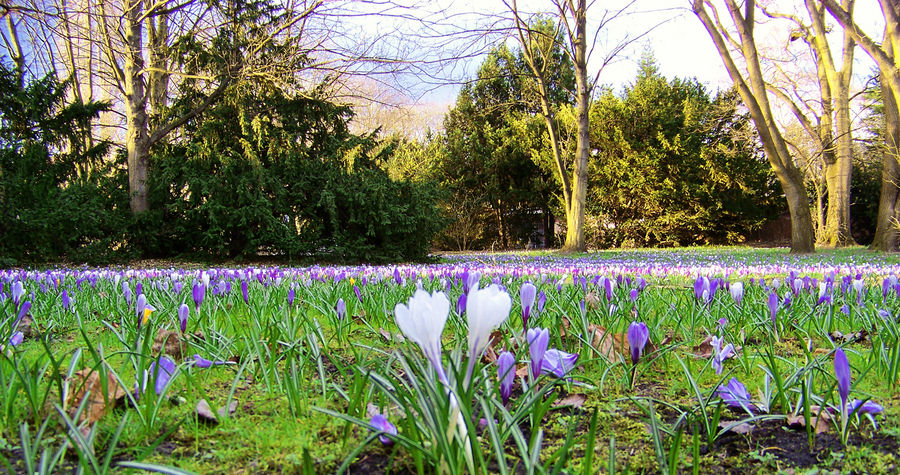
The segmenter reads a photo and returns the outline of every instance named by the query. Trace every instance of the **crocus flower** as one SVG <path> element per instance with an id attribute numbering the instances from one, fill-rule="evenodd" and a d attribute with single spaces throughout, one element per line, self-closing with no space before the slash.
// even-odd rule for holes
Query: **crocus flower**
<path id="1" fill-rule="evenodd" d="M 468 343 L 470 366 L 475 359 L 480 358 L 481 354 L 489 342 L 490 333 L 508 318 L 511 307 L 511 299 L 508 293 L 502 290 L 494 283 L 483 289 L 479 289 L 477 283 L 468 293 L 466 313 L 469 330 Z"/>
<path id="2" fill-rule="evenodd" d="M 735 409 L 742 409 L 753 415 L 755 410 L 757 410 L 756 406 L 751 401 L 750 396 L 745 386 L 736 378 L 731 378 L 727 385 L 721 386 L 717 389 L 717 393 L 726 405 Z"/>
<path id="3" fill-rule="evenodd" d="M 169 383 L 176 370 L 176 366 L 175 362 L 166 356 L 161 356 L 158 361 L 154 361 L 147 370 L 144 371 L 143 382 L 140 388 L 141 395 L 147 388 L 151 378 L 153 378 L 155 394 L 161 395 Z"/>
<path id="4" fill-rule="evenodd" d="M 32 305 L 30 300 L 28 301 L 24 301 L 19 309 L 17 316 L 16 321 L 12 327 L 16 327 L 21 320 L 27 315 Z"/>
<path id="5" fill-rule="evenodd" d="M 359 302 L 362 303 L 363 301 L 361 294 L 360 288 L 358 286 L 354 285 L 353 288 L 355 294 Z"/>
<path id="6" fill-rule="evenodd" d="M 465 311 L 467 298 L 465 293 L 464 293 L 459 296 L 456 306 L 456 308 L 457 314 L 461 316 Z"/>
<path id="7" fill-rule="evenodd" d="M 16 331 L 11 337 L 9 341 L 9 343 L 11 347 L 15 347 L 21 344 L 24 340 L 24 336 L 23 332 L 19 331 Z"/>
<path id="8" fill-rule="evenodd" d="M 295 288 L 291 287 L 288 293 L 288 298 L 287 296 L 289 306 L 292 306 L 295 298 Z"/>
<path id="9" fill-rule="evenodd" d="M 730 284 L 729 291 L 735 303 L 740 306 L 744 293 L 744 287 L 742 282 L 735 282 Z"/>
<path id="10" fill-rule="evenodd" d="M 131 305 L 132 297 L 132 292 L 127 282 L 123 282 L 122 284 L 123 290 L 123 295 L 126 301 L 126 302 L 129 306 Z"/>
<path id="11" fill-rule="evenodd" d="M 538 313 L 542 313 L 544 309 L 546 301 L 546 295 L 544 291 L 543 290 L 538 293 L 537 300 L 537 306 L 536 308 Z"/>
<path id="12" fill-rule="evenodd" d="M 769 295 L 767 303 L 773 325 L 776 323 L 777 312 L 779 304 L 779 299 L 777 293 L 773 291 Z"/>
<path id="13" fill-rule="evenodd" d="M 346 314 L 346 305 L 345 301 L 341 298 L 339 298 L 336 304 L 336 308 L 337 316 L 339 320 L 343 320 L 345 318 Z"/>
<path id="14" fill-rule="evenodd" d="M 498 379 L 500 383 L 500 390 L 502 399 L 504 406 L 509 401 L 515 377 L 515 364 L 516 362 L 515 357 L 511 352 L 505 351 L 499 355 L 497 362 L 498 368 Z"/>
<path id="15" fill-rule="evenodd" d="M 147 304 L 147 299 L 145 294 L 139 294 L 137 298 L 135 307 L 136 315 L 140 319 Z"/>
<path id="16" fill-rule="evenodd" d="M 187 328 L 187 323 L 189 315 L 189 307 L 184 303 L 180 305 L 178 312 L 180 325 L 180 329 L 182 333 L 185 333 Z"/>
<path id="17" fill-rule="evenodd" d="M 534 304 L 537 290 L 535 286 L 529 282 L 525 282 L 520 288 L 520 299 L 522 311 L 524 328 L 529 327 L 527 325 L 531 309 Z"/>
<path id="18" fill-rule="evenodd" d="M 526 338 L 529 348 L 531 373 L 533 378 L 537 378 L 541 372 L 542 364 L 549 342 L 549 329 L 540 328 L 527 329 Z"/>
<path id="19" fill-rule="evenodd" d="M 633 322 L 629 326 L 627 333 L 627 338 L 631 351 L 631 356 L 632 362 L 636 365 L 649 338 L 649 330 L 644 322 Z"/>
<path id="20" fill-rule="evenodd" d="M 850 389 L 851 379 L 850 369 L 848 360 L 844 352 L 840 347 L 835 351 L 834 362 L 834 369 L 836 376 L 839 395 L 841 399 L 842 407 L 846 407 Z"/>
<path id="21" fill-rule="evenodd" d="M 884 411 L 883 406 L 871 401 L 866 401 L 864 402 L 858 399 L 853 399 L 849 404 L 848 409 L 848 413 L 852 414 L 855 410 L 859 414 L 878 414 Z"/>
<path id="22" fill-rule="evenodd" d="M 249 293 L 248 284 L 246 280 L 242 280 L 241 283 L 241 290 L 243 299 L 245 303 L 245 304 L 249 305 Z"/>
<path id="23" fill-rule="evenodd" d="M 214 365 L 223 365 L 228 363 L 225 361 L 214 361 L 203 358 L 198 353 L 193 356 L 194 360 L 194 366 L 200 368 L 208 368 Z"/>
<path id="24" fill-rule="evenodd" d="M 61 298 L 63 310 L 68 310 L 71 305 L 71 301 L 66 290 L 63 290 L 61 294 Z"/>
<path id="25" fill-rule="evenodd" d="M 202 303 L 204 299 L 206 290 L 204 286 L 198 283 L 194 283 L 192 291 L 192 295 L 195 305 L 195 309 L 198 310 Z"/>
<path id="26" fill-rule="evenodd" d="M 734 349 L 733 344 L 730 343 L 722 347 L 723 340 L 714 336 L 711 340 L 711 344 L 714 350 L 714 353 L 712 359 L 712 365 L 715 370 L 717 375 L 721 374 L 723 370 L 723 362 L 734 353 Z"/>
<path id="27" fill-rule="evenodd" d="M 380 442 L 384 445 L 388 446 L 393 444 L 393 440 L 389 436 L 396 436 L 398 432 L 395 426 L 382 414 L 375 414 L 370 421 L 372 428 L 381 433 L 378 437 Z"/>
<path id="28" fill-rule="evenodd" d="M 639 296 L 639 292 L 638 289 L 634 288 L 630 290 L 629 294 L 630 302 L 635 303 Z"/>
<path id="29" fill-rule="evenodd" d="M 573 369 L 578 358 L 578 354 L 570 354 L 554 348 L 546 351 L 541 362 L 541 374 L 551 373 L 560 378 L 565 377 L 566 374 Z"/>
<path id="30" fill-rule="evenodd" d="M 446 383 L 446 375 L 441 363 L 441 334 L 444 328 L 449 312 L 450 302 L 443 292 L 436 292 L 429 294 L 423 290 L 417 290 L 409 300 L 407 305 L 399 303 L 395 306 L 394 312 L 396 323 L 405 336 L 417 344 L 421 349 L 438 374 L 440 380 Z"/>
<path id="31" fill-rule="evenodd" d="M 21 281 L 16 281 L 12 286 L 11 291 L 11 295 L 13 302 L 17 305 L 19 304 L 20 300 L 24 295 L 25 293 L 23 285 Z"/>

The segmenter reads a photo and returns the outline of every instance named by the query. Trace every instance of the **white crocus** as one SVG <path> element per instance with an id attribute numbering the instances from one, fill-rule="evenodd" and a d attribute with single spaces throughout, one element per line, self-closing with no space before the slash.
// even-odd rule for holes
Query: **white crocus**
<path id="1" fill-rule="evenodd" d="M 488 344 L 491 332 L 508 318 L 512 304 L 509 294 L 493 284 L 484 289 L 479 289 L 477 283 L 469 292 L 467 296 L 466 309 L 467 320 L 469 331 L 468 339 L 469 361 L 465 381 L 466 385 L 470 381 L 475 364 Z"/>
<path id="2" fill-rule="evenodd" d="M 737 305 L 740 305 L 744 294 L 744 288 L 742 282 L 735 282 L 731 283 L 729 288 L 731 296 Z"/>
<path id="3" fill-rule="evenodd" d="M 509 294 L 493 284 L 484 289 L 480 289 L 476 286 L 470 291 L 467 297 L 466 312 L 469 332 L 468 339 L 469 354 L 471 358 L 479 358 L 487 345 L 491 332 L 504 322 L 509 316 L 512 304 Z"/>
<path id="4" fill-rule="evenodd" d="M 435 292 L 431 294 L 419 288 L 409 300 L 407 306 L 399 302 L 395 307 L 394 312 L 397 325 L 407 338 L 418 344 L 437 372 L 441 382 L 446 382 L 446 376 L 441 363 L 441 335 L 449 315 L 450 303 L 446 295 L 442 292 Z"/>

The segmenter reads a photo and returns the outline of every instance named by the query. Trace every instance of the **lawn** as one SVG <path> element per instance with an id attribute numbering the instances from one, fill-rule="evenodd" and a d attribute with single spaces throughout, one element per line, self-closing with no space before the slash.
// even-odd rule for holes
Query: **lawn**
<path id="1" fill-rule="evenodd" d="M 170 473 L 770 473 L 781 470 L 896 473 L 900 431 L 897 384 L 900 373 L 900 257 L 854 249 L 793 256 L 783 249 L 691 248 L 674 250 L 602 251 L 570 256 L 549 253 L 448 255 L 424 265 L 275 267 L 269 266 L 14 269 L 0 273 L 0 469 L 15 473 L 112 472 L 146 469 Z"/>

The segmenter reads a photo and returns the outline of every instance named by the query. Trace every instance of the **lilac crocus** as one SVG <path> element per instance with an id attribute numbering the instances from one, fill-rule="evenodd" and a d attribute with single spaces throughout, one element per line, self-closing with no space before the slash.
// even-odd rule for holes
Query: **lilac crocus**
<path id="1" fill-rule="evenodd" d="M 541 369 L 541 374 L 551 373 L 560 378 L 564 377 L 573 369 L 578 358 L 578 354 L 570 354 L 554 348 L 546 351 L 542 360 Z"/>
<path id="2" fill-rule="evenodd" d="M 540 328 L 527 329 L 526 338 L 529 348 L 531 373 L 533 378 L 537 378 L 541 372 L 542 364 L 549 342 L 549 329 Z"/>
<path id="3" fill-rule="evenodd" d="M 395 426 L 382 414 L 375 414 L 370 421 L 371 427 L 380 433 L 378 437 L 380 442 L 384 445 L 393 445 L 393 440 L 388 436 L 396 436 L 398 432 Z"/>
<path id="4" fill-rule="evenodd" d="M 649 330 L 644 322 L 633 322 L 629 326 L 627 333 L 627 338 L 630 347 L 632 363 L 636 365 L 647 343 L 649 336 Z"/>
<path id="5" fill-rule="evenodd" d="M 355 294 L 359 302 L 362 303 L 363 301 L 360 289 L 358 286 L 354 285 L 353 288 Z"/>
<path id="6" fill-rule="evenodd" d="M 292 286 L 289 290 L 287 299 L 289 307 L 292 306 L 295 298 L 295 290 Z"/>
<path id="7" fill-rule="evenodd" d="M 459 297 L 456 304 L 456 308 L 457 314 L 461 316 L 465 311 L 466 307 L 467 297 L 465 293 L 464 293 L 459 296 Z"/>
<path id="8" fill-rule="evenodd" d="M 200 310 L 199 309 L 203 301 L 205 296 L 206 290 L 204 286 L 198 283 L 194 283 L 192 291 L 192 295 L 196 310 Z"/>
<path id="9" fill-rule="evenodd" d="M 337 316 L 339 320 L 343 320 L 346 316 L 346 305 L 345 301 L 341 298 L 339 298 L 336 304 L 336 310 Z"/>
<path id="10" fill-rule="evenodd" d="M 249 305 L 249 293 L 248 284 L 246 280 L 242 280 L 241 283 L 241 290 L 243 299 L 245 303 L 245 304 Z"/>
<path id="11" fill-rule="evenodd" d="M 639 296 L 639 292 L 637 288 L 632 288 L 629 293 L 629 298 L 632 304 L 635 303 Z"/>
<path id="12" fill-rule="evenodd" d="M 712 359 L 712 365 L 715 370 L 717 375 L 721 374 L 723 370 L 723 362 L 728 358 L 734 354 L 734 349 L 733 344 L 730 343 L 722 347 L 723 339 L 714 336 L 711 340 L 711 344 L 714 350 L 714 353 Z"/>
<path id="13" fill-rule="evenodd" d="M 515 377 L 516 370 L 515 365 L 516 362 L 515 357 L 511 352 L 505 351 L 499 355 L 497 362 L 498 368 L 498 378 L 500 385 L 500 391 L 504 406 L 509 401 Z"/>
<path id="14" fill-rule="evenodd" d="M 544 291 L 543 290 L 538 293 L 537 300 L 537 308 L 536 306 L 537 313 L 543 313 L 546 301 L 546 295 Z"/>
<path id="15" fill-rule="evenodd" d="M 30 300 L 28 301 L 24 301 L 19 309 L 16 320 L 13 326 L 16 327 L 21 320 L 27 315 L 32 305 Z"/>
<path id="16" fill-rule="evenodd" d="M 17 281 L 12 284 L 11 292 L 11 296 L 13 300 L 14 304 L 18 305 L 21 299 L 25 293 L 23 285 L 21 281 Z"/>
<path id="17" fill-rule="evenodd" d="M 9 343 L 11 347 L 15 347 L 21 344 L 24 340 L 24 336 L 23 332 L 19 331 L 16 331 L 11 337 L 9 341 Z"/>
<path id="18" fill-rule="evenodd" d="M 776 323 L 777 313 L 779 305 L 779 299 L 777 293 L 773 291 L 769 295 L 767 303 L 773 325 Z"/>
<path id="19" fill-rule="evenodd" d="M 742 409 L 753 415 L 755 410 L 757 410 L 756 406 L 752 403 L 749 393 L 746 388 L 738 379 L 733 377 L 725 386 L 720 386 L 717 390 L 717 394 L 727 406 L 736 409 Z"/>
<path id="20" fill-rule="evenodd" d="M 69 296 L 66 290 L 63 290 L 61 294 L 61 299 L 63 310 L 68 310 L 71 305 L 71 301 Z"/>
<path id="21" fill-rule="evenodd" d="M 523 327 L 528 329 L 528 321 L 530 313 L 535 301 L 537 288 L 529 282 L 525 282 L 520 288 L 520 299 L 523 318 Z"/>
<path id="22" fill-rule="evenodd" d="M 742 282 L 735 282 L 730 284 L 729 291 L 736 305 L 740 306 L 742 300 L 744 295 L 744 287 Z"/>
<path id="23" fill-rule="evenodd" d="M 179 308 L 178 312 L 180 325 L 180 329 L 182 334 L 186 333 L 188 317 L 189 317 L 189 308 L 186 304 L 182 303 Z"/>
<path id="24" fill-rule="evenodd" d="M 157 395 L 161 395 L 169 383 L 176 370 L 176 366 L 175 362 L 166 356 L 162 356 L 158 361 L 154 361 L 147 370 L 144 371 L 143 382 L 140 388 L 140 393 L 145 392 L 152 377 L 154 384 L 154 390 Z"/>
<path id="25" fill-rule="evenodd" d="M 835 351 L 834 362 L 834 369 L 837 381 L 838 392 L 841 399 L 841 408 L 846 407 L 850 389 L 851 378 L 849 362 L 843 349 L 839 348 Z"/>
<path id="26" fill-rule="evenodd" d="M 132 292 L 127 282 L 123 282 L 122 284 L 123 290 L 123 295 L 127 304 L 130 306 L 131 305 L 132 297 Z"/>
<path id="27" fill-rule="evenodd" d="M 215 365 L 223 365 L 228 363 L 225 361 L 215 361 L 206 359 L 202 357 L 198 354 L 194 354 L 193 359 L 194 357 L 194 366 L 200 368 L 209 368 Z"/>

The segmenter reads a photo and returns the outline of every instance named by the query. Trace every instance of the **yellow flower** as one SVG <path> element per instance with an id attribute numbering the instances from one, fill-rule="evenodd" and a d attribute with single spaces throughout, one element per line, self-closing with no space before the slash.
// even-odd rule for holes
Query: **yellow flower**
<path id="1" fill-rule="evenodd" d="M 356 281 L 354 281 L 356 280 L 352 277 L 349 278 L 349 283 L 352 285 L 354 285 Z"/>
<path id="2" fill-rule="evenodd" d="M 145 325 L 148 321 L 151 314 L 156 310 L 152 305 L 148 304 L 147 304 L 143 311 L 141 323 L 141 325 Z"/>

